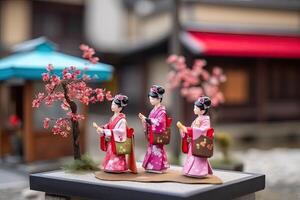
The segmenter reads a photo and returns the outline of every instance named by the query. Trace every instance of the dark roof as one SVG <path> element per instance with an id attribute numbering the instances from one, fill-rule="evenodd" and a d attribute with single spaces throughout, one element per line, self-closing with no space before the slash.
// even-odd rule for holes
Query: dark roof
<path id="1" fill-rule="evenodd" d="M 300 11 L 300 0 L 180 0 L 181 2 L 188 3 L 198 3 L 213 4 L 218 5 L 239 6 L 248 7 L 259 8 L 279 9 L 284 10 L 293 10 Z M 170 0 L 147 0 L 154 3 L 155 9 L 155 13 L 159 11 L 162 11 L 171 9 L 171 8 L 170 4 L 173 2 Z M 141 0 L 123 0 L 123 5 L 128 9 L 134 9 L 135 5 L 139 2 L 141 2 Z"/>
<path id="2" fill-rule="evenodd" d="M 300 11 L 300 1 L 298 0 L 183 0 L 184 2 L 189 3 L 204 3 L 209 4 L 224 5 L 243 6 L 248 7 L 263 8 L 278 9 L 289 10 L 293 10 Z"/>
<path id="3" fill-rule="evenodd" d="M 123 4 L 124 7 L 129 10 L 134 12 L 140 17 L 147 17 L 160 14 L 170 10 L 172 8 L 171 4 L 172 5 L 170 0 L 122 0 Z M 148 9 L 144 7 L 145 6 L 149 7 L 148 8 Z"/>
<path id="4" fill-rule="evenodd" d="M 182 24 L 182 29 L 185 30 L 192 30 L 208 32 L 214 32 L 231 33 L 244 34 L 242 33 L 251 34 L 272 35 L 296 36 L 300 36 L 300 33 L 298 28 L 289 29 L 281 27 L 266 27 L 262 26 L 258 27 L 254 27 L 250 25 L 246 24 L 228 24 L 216 23 L 194 22 L 186 22 Z"/>
<path id="5" fill-rule="evenodd" d="M 159 37 L 154 40 L 141 43 L 138 44 L 133 47 L 124 49 L 117 52 L 104 52 L 98 49 L 97 53 L 101 55 L 101 58 L 105 60 L 108 63 L 112 65 L 117 65 L 120 63 L 130 63 L 135 62 L 138 60 L 145 59 L 145 57 L 147 57 L 163 53 L 167 53 L 168 51 L 168 43 L 170 35 L 170 32 Z"/>

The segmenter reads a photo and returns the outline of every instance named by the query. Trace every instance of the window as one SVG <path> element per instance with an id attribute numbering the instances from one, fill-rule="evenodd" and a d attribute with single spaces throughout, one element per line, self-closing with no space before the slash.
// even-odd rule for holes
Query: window
<path id="1" fill-rule="evenodd" d="M 268 77 L 268 96 L 269 100 L 288 100 L 299 99 L 300 97 L 300 91 L 298 88 L 300 84 L 300 69 L 299 67 L 300 63 L 295 61 L 274 61 L 270 63 L 270 64 L 267 77 Z"/>
<path id="2" fill-rule="evenodd" d="M 229 69 L 224 71 L 227 77 L 227 81 L 223 84 L 222 89 L 226 102 L 226 104 L 243 104 L 248 102 L 249 98 L 249 76 L 246 70 L 240 69 Z"/>
<path id="3" fill-rule="evenodd" d="M 67 4 L 51 2 L 42 1 L 33 1 L 33 16 L 32 29 L 34 37 L 45 36 L 51 40 L 59 44 L 65 50 L 70 53 L 77 53 L 78 45 L 82 43 L 83 37 L 83 17 L 84 5 L 79 5 Z M 71 52 L 75 50 L 75 52 Z"/>

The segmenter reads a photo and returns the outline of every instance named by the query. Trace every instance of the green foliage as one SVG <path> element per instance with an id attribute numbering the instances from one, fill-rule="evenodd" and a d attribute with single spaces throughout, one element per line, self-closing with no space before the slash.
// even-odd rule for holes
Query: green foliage
<path id="1" fill-rule="evenodd" d="M 210 164 L 211 164 L 213 168 L 220 169 L 231 170 L 242 171 L 243 167 L 243 163 L 239 160 L 238 160 L 231 158 L 231 159 L 226 161 L 223 159 L 214 159 L 210 160 Z"/>
<path id="2" fill-rule="evenodd" d="M 216 133 L 215 140 L 221 151 L 223 155 L 223 162 L 226 163 L 230 163 L 231 160 L 229 154 L 229 149 L 232 143 L 232 139 L 230 135 L 226 133 L 218 133 L 217 135 Z"/>
<path id="3" fill-rule="evenodd" d="M 226 133 L 220 133 L 216 134 L 215 138 L 217 143 L 220 147 L 221 148 L 226 149 L 230 147 L 232 143 L 232 139 L 230 135 Z"/>
<path id="4" fill-rule="evenodd" d="M 222 158 L 218 159 L 214 159 L 210 160 L 212 167 L 218 169 L 224 169 L 229 170 L 242 171 L 243 169 L 243 163 L 239 160 L 234 158 L 232 154 L 231 152 L 230 154 L 230 147 L 232 146 L 233 140 L 230 134 L 222 132 L 215 135 L 215 140 L 216 144 L 220 150 L 222 154 Z"/>
<path id="5" fill-rule="evenodd" d="M 66 164 L 62 167 L 64 171 L 75 172 L 92 171 L 96 171 L 101 170 L 98 167 L 99 164 L 93 160 L 90 156 L 86 155 L 84 155 L 80 158 L 82 159 L 77 159 L 73 161 L 70 163 Z"/>

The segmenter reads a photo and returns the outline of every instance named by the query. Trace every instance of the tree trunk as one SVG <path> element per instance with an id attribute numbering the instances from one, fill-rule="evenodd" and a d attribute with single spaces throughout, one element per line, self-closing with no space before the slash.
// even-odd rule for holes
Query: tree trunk
<path id="1" fill-rule="evenodd" d="M 73 143 L 74 158 L 75 160 L 77 159 L 81 159 L 81 154 L 80 149 L 79 138 L 80 132 L 79 125 L 78 121 L 72 121 L 72 127 Z"/>
<path id="2" fill-rule="evenodd" d="M 81 159 L 81 155 L 79 139 L 80 131 L 79 127 L 79 123 L 78 121 L 74 121 L 71 119 L 72 130 L 73 142 L 73 150 L 74 158 L 75 160 L 79 160 Z M 62 86 L 64 91 L 64 95 L 67 102 L 70 106 L 71 111 L 73 114 L 77 114 L 77 106 L 75 102 L 71 100 L 70 99 L 68 95 L 68 89 L 66 83 L 63 83 Z"/>

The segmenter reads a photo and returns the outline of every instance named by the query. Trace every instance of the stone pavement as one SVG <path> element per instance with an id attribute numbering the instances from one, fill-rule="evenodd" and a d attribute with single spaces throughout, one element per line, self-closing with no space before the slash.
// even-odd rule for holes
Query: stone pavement
<path id="1" fill-rule="evenodd" d="M 24 175 L 18 173 L 10 169 L 4 168 L 0 168 L 0 200 L 19 200 L 23 199 L 21 197 L 22 190 L 27 187 L 28 187 L 28 177 Z"/>
<path id="2" fill-rule="evenodd" d="M 5 169 L 1 169 L 0 167 L 0 190 L 5 190 L 12 187 L 23 187 L 27 185 L 27 181 L 28 177 L 22 174 L 20 174 L 14 171 L 15 170 Z"/>
<path id="3" fill-rule="evenodd" d="M 244 161 L 245 167 L 244 171 L 249 172 L 261 173 L 266 174 L 266 189 L 262 191 L 257 194 L 257 199 L 270 200 L 293 200 L 300 199 L 300 175 L 299 171 L 300 159 L 300 149 L 275 148 L 271 150 L 262 150 L 252 149 L 242 152 L 238 152 L 237 155 Z"/>
<path id="4" fill-rule="evenodd" d="M 44 198 L 44 194 L 40 192 L 32 191 L 29 190 L 29 187 L 28 176 L 23 173 L 14 169 L 7 168 L 2 166 L 4 165 L 0 165 L 0 200 L 43 200 Z"/>

